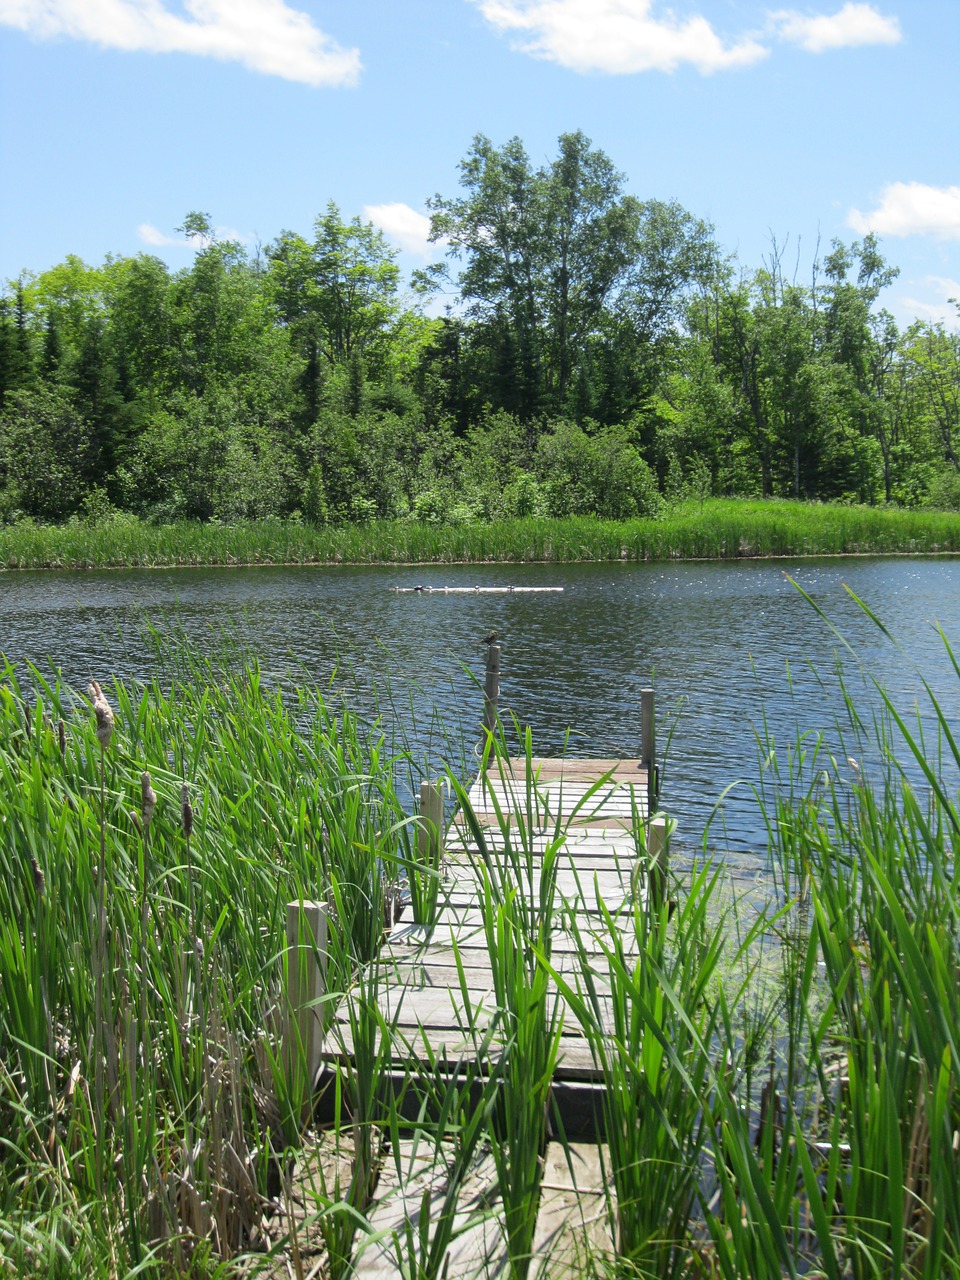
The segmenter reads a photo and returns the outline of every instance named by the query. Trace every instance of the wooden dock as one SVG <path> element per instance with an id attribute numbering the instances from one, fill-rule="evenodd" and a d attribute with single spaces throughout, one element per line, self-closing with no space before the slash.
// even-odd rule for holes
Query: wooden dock
<path id="1" fill-rule="evenodd" d="M 450 1189 L 457 1188 L 454 1238 L 445 1249 L 447 1272 L 461 1280 L 506 1274 L 510 1267 L 492 1134 L 478 1145 L 467 1170 L 453 1174 L 452 1144 L 430 1140 L 431 1086 L 445 1079 L 458 1088 L 500 1090 L 512 1047 L 511 1010 L 500 1005 L 490 940 L 498 912 L 516 910 L 541 933 L 550 966 L 545 1006 L 560 1024 L 559 1045 L 549 1091 L 563 1126 L 564 1142 L 547 1141 L 529 1276 L 541 1280 L 581 1275 L 586 1255 L 615 1253 L 616 1200 L 600 1124 L 603 1077 L 588 1040 L 563 994 L 562 983 L 577 991 L 588 967 L 606 1029 L 604 992 L 609 990 L 607 951 L 614 940 L 626 957 L 638 951 L 635 913 L 663 900 L 668 849 L 666 819 L 655 812 L 658 789 L 654 744 L 652 690 L 643 694 L 642 750 L 640 759 L 509 758 L 492 753 L 448 823 L 439 787 L 424 783 L 418 831 L 418 866 L 442 870 L 436 903 L 420 901 L 421 920 L 408 904 L 391 930 L 363 988 L 376 1000 L 382 1082 L 395 1081 L 412 1131 L 385 1148 L 377 1183 L 354 1254 L 354 1274 L 373 1280 L 399 1280 L 404 1243 L 437 1219 Z M 355 1011 L 348 996 L 315 1048 L 321 1076 L 355 1060 Z M 488 736 L 496 729 L 500 646 L 489 644 L 483 721 Z M 518 950 L 529 955 L 530 936 L 517 926 L 517 915 L 510 917 Z M 305 905 L 293 903 L 291 946 Z"/>
<path id="2" fill-rule="evenodd" d="M 583 947 L 597 954 L 608 934 L 607 912 L 618 922 L 629 954 L 634 904 L 645 907 L 649 889 L 648 869 L 639 859 L 634 825 L 648 823 L 648 775 L 637 761 L 532 759 L 529 787 L 526 760 L 512 759 L 478 777 L 469 793 L 471 817 L 458 810 L 449 829 L 436 922 L 428 929 L 403 915 L 392 930 L 378 960 L 380 1009 L 386 1024 L 394 1028 L 392 1043 L 398 1073 L 408 1070 L 418 1055 L 467 1068 L 477 1065 L 477 1054 L 494 1057 L 503 1043 L 480 897 L 480 870 L 490 857 L 510 876 L 518 873 L 504 846 L 510 841 L 515 859 L 522 845 L 521 894 L 536 894 L 546 849 L 559 845 L 556 879 L 556 922 L 552 934 L 552 961 L 561 974 L 574 975 Z M 566 1014 L 554 1085 L 570 1100 L 571 1114 L 565 1117 L 577 1129 L 589 1127 L 593 1098 L 562 1086 L 596 1085 L 601 1077 L 573 1015 Z M 342 1008 L 324 1042 L 321 1058 L 331 1064 L 352 1051 L 349 1010 Z M 482 832 L 482 849 L 473 835 L 476 828 Z"/>
<path id="3" fill-rule="evenodd" d="M 611 914 L 627 955 L 636 945 L 632 917 L 636 905 L 643 909 L 664 863 L 648 864 L 654 854 L 666 858 L 662 820 L 648 821 L 649 772 L 636 760 L 511 759 L 495 762 L 470 788 L 468 806 L 457 811 L 446 834 L 443 883 L 435 923 L 429 928 L 403 916 L 390 933 L 379 960 L 378 1005 L 390 1035 L 390 1054 L 396 1075 L 416 1095 L 416 1077 L 435 1078 L 438 1063 L 455 1075 L 492 1072 L 506 1046 L 503 1014 L 497 1005 L 480 888 L 483 868 L 493 861 L 505 874 L 518 873 L 521 894 L 536 894 L 545 851 L 559 847 L 551 957 L 555 969 L 575 986 L 585 952 L 597 956 L 597 984 L 603 986 L 603 941 L 609 941 Z M 615 1197 L 597 1123 L 602 1077 L 587 1041 L 554 985 L 553 994 L 564 1016 L 552 1098 L 563 1121 L 566 1141 L 547 1144 L 530 1275 L 539 1279 L 579 1276 L 586 1252 L 612 1254 L 615 1242 Z M 400 1280 L 396 1241 L 429 1203 L 432 1215 L 446 1192 L 446 1168 L 425 1142 L 412 1139 L 387 1152 L 373 1202 L 366 1212 L 370 1229 L 356 1261 L 356 1274 L 369 1280 Z M 450 1273 L 465 1278 L 507 1274 L 507 1247 L 493 1155 L 481 1146 L 458 1197 L 456 1237 L 448 1252 Z M 322 1057 L 330 1066 L 353 1052 L 350 1015 L 343 1007 L 322 1046 Z M 638 857 L 637 825 L 652 833 L 646 858 Z"/>

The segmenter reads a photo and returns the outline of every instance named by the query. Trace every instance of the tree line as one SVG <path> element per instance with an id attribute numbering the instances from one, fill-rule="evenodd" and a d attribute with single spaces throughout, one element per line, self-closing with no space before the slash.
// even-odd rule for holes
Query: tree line
<path id="1" fill-rule="evenodd" d="M 960 335 L 920 321 L 900 330 L 880 298 L 896 275 L 873 236 L 817 254 L 808 280 L 800 280 L 776 242 L 761 266 L 750 271 L 720 249 L 710 225 L 673 202 L 637 199 L 609 158 L 576 132 L 561 136 L 555 160 L 535 168 L 519 138 L 499 147 L 478 135 L 461 164 L 458 192 L 430 200 L 432 238 L 445 249 L 444 260 L 402 281 L 395 252 L 377 228 L 327 205 L 308 237 L 289 231 L 255 250 L 216 236 L 208 214 L 191 212 L 180 229 L 197 247 L 191 266 L 173 273 L 156 256 L 112 257 L 95 267 L 75 258 L 10 282 L 0 298 L 0 521 L 102 519 L 123 511 L 158 521 L 288 517 L 317 523 L 405 517 L 433 523 L 539 514 L 654 515 L 665 500 L 692 493 L 960 507 Z"/>

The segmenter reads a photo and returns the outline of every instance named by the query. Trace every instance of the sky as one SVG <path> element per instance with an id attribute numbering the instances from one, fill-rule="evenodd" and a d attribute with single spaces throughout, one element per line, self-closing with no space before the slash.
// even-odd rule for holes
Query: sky
<path id="1" fill-rule="evenodd" d="M 108 255 L 159 254 L 173 269 L 189 265 L 193 249 L 176 230 L 190 210 L 208 212 L 221 237 L 265 246 L 287 228 L 309 237 L 314 218 L 333 200 L 345 216 L 373 220 L 398 249 L 405 273 L 443 255 L 427 241 L 429 196 L 458 194 L 458 165 L 479 133 L 499 145 L 519 135 L 536 166 L 554 159 L 560 134 L 580 129 L 625 173 L 625 189 L 642 199 L 674 200 L 714 225 L 719 244 L 751 272 L 779 246 L 787 273 L 807 282 L 816 253 L 876 231 L 884 254 L 902 272 L 881 300 L 903 325 L 916 317 L 957 326 L 960 266 L 960 0 L 817 0 L 789 9 L 748 0 L 345 0 L 0 0 L 0 282 L 53 266 L 72 253 L 95 265 Z"/>

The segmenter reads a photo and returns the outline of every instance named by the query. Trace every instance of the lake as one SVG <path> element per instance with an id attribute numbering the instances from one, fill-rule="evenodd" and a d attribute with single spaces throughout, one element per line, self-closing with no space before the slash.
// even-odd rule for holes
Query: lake
<path id="1" fill-rule="evenodd" d="M 187 637 L 208 651 L 232 635 L 258 656 L 267 679 L 282 682 L 289 674 L 346 692 L 360 711 L 373 715 L 376 683 L 381 711 L 417 753 L 436 757 L 455 752 L 436 730 L 441 721 L 449 738 L 472 747 L 482 699 L 468 672 L 483 673 L 482 637 L 493 628 L 502 634 L 502 708 L 533 727 L 535 751 L 547 755 L 563 747 L 579 756 L 638 755 L 640 689 L 651 683 L 657 692 L 659 750 L 673 727 L 663 794 L 664 807 L 679 819 L 678 840 L 689 849 L 698 842 L 715 801 L 729 785 L 743 779 L 725 803 L 723 828 L 714 829 L 713 843 L 751 858 L 764 847 L 764 827 L 748 786 L 759 778 L 757 734 L 766 722 L 782 753 L 799 733 L 824 729 L 835 752 L 843 750 L 834 728 L 844 709 L 834 665 L 839 651 L 855 688 L 862 687 L 857 663 L 787 575 L 793 576 L 848 642 L 865 671 L 886 686 L 900 708 L 910 710 L 927 677 L 951 718 L 960 714 L 960 685 L 933 623 L 960 638 L 960 567 L 955 560 L 845 558 L 772 562 L 218 569 L 0 574 L 0 649 L 15 663 L 59 668 L 68 684 L 153 675 L 157 658 L 142 632 L 144 617 L 163 629 L 174 618 Z M 485 595 L 397 594 L 391 586 L 563 586 L 563 593 Z M 844 583 L 866 601 L 902 646 L 898 649 L 850 598 Z"/>

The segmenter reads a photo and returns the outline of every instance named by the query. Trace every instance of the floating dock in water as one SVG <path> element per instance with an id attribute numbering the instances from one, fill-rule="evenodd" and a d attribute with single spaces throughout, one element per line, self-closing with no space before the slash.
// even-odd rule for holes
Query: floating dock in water
<path id="1" fill-rule="evenodd" d="M 507 594 L 550 593 L 562 593 L 565 588 L 554 586 L 516 586 L 512 585 L 494 586 L 440 586 L 416 585 L 412 587 L 390 587 L 393 593 L 434 594 Z"/>

